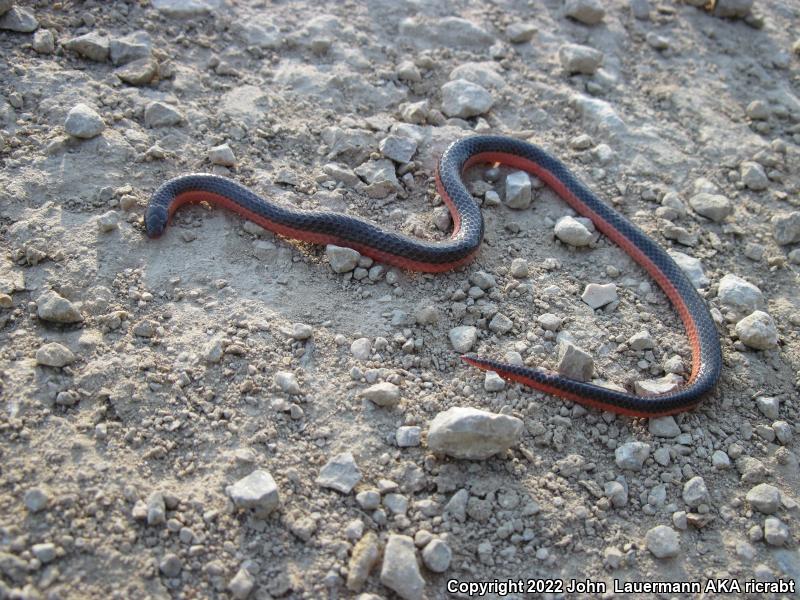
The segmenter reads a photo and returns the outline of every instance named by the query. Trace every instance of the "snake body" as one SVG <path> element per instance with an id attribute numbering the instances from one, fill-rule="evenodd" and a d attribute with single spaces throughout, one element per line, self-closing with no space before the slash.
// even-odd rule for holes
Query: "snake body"
<path id="1" fill-rule="evenodd" d="M 722 360 L 718 334 L 706 304 L 687 277 L 666 251 L 626 218 L 595 195 L 558 159 L 534 144 L 503 136 L 478 135 L 459 140 L 450 145 L 440 158 L 436 172 L 436 188 L 452 214 L 454 226 L 450 239 L 442 242 L 428 242 L 383 229 L 368 221 L 339 213 L 301 210 L 281 206 L 263 198 L 230 179 L 210 174 L 191 174 L 168 180 L 155 191 L 146 210 L 145 225 L 148 237 L 154 238 L 162 234 L 175 210 L 183 204 L 207 201 L 230 209 L 280 235 L 315 243 L 350 247 L 378 261 L 416 271 L 439 272 L 454 269 L 471 261 L 478 251 L 484 232 L 484 224 L 480 209 L 465 186 L 461 175 L 474 164 L 499 163 L 531 173 L 546 183 L 579 214 L 592 220 L 597 229 L 622 248 L 653 277 L 675 307 L 684 324 L 692 351 L 692 371 L 686 384 L 668 393 L 650 396 L 641 396 L 567 378 L 552 372 L 469 355 L 461 358 L 477 368 L 494 371 L 504 378 L 593 407 L 626 415 L 652 417 L 679 413 L 695 407 L 715 386 L 720 376 Z"/>

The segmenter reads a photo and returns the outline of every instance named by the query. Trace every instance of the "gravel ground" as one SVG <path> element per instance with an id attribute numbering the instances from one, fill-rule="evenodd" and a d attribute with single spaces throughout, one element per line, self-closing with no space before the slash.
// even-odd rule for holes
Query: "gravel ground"
<path id="1" fill-rule="evenodd" d="M 800 4 L 775 0 L 698 2 L 569 0 L 433 3 L 387 0 L 319 4 L 302 0 L 148 0 L 64 2 L 0 0 L 0 598 L 468 598 L 452 582 L 575 578 L 609 586 L 584 593 L 541 587 L 533 593 L 485 589 L 484 598 L 635 597 L 613 589 L 613 582 L 749 580 L 800 585 L 798 430 L 800 371 L 800 146 Z M 558 370 L 573 377 L 640 391 L 671 389 L 685 380 L 692 360 L 682 324 L 666 297 L 640 267 L 536 179 L 505 169 L 477 167 L 467 179 L 486 219 L 486 239 L 473 265 L 434 276 L 400 271 L 338 248 L 307 245 L 275 236 L 225 210 L 200 205 L 181 209 L 161 239 L 145 238 L 142 217 L 150 193 L 169 177 L 198 170 L 224 174 L 283 204 L 351 213 L 426 239 L 445 239 L 452 224 L 433 186 L 434 162 L 449 143 L 475 132 L 499 133 L 533 141 L 559 156 L 593 189 L 674 254 L 707 301 L 719 329 L 725 365 L 717 391 L 691 413 L 647 421 L 590 410 L 471 369 L 458 358 L 465 351 Z M 778 587 L 749 597 L 799 597 Z M 697 599 L 696 591 L 648 595 Z"/>

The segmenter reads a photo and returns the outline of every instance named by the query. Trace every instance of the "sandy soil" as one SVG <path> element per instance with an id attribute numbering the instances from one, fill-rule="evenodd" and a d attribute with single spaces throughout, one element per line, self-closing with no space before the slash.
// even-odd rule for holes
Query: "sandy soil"
<path id="1" fill-rule="evenodd" d="M 417 2 L 412 0 L 329 3 L 251 0 L 19 1 L 0 20 L 0 520 L 0 598 L 467 598 L 447 591 L 448 580 L 588 579 L 609 585 L 606 594 L 490 592 L 482 597 L 634 597 L 611 589 L 618 582 L 736 580 L 800 582 L 798 435 L 800 369 L 799 216 L 800 118 L 798 46 L 800 4 L 760 0 L 740 19 L 719 15 L 739 2 L 719 0 L 716 12 L 673 1 L 619 0 L 598 6 L 590 1 Z M 324 248 L 277 237 L 224 210 L 202 205 L 181 209 L 162 239 L 146 238 L 142 218 L 150 194 L 169 177 L 196 171 L 222 173 L 275 200 L 303 208 L 347 212 L 426 239 L 445 239 L 449 224 L 433 185 L 434 165 L 446 145 L 475 131 L 512 135 L 539 144 L 560 157 L 589 185 L 667 249 L 698 259 L 707 280 L 700 289 L 718 323 L 725 364 L 717 391 L 692 412 L 651 422 L 599 412 L 490 377 L 463 364 L 449 337 L 455 327 L 475 327 L 474 352 L 557 369 L 560 346 L 571 342 L 591 356 L 594 378 L 632 389 L 635 382 L 685 373 L 692 360 L 682 323 L 654 282 L 619 248 L 597 233 L 581 248 L 564 242 L 553 232 L 557 220 L 574 212 L 535 180 L 529 208 L 510 209 L 503 171 L 474 168 L 467 178 L 486 219 L 486 238 L 475 263 L 453 272 L 426 276 L 369 263 L 336 274 Z M 471 461 L 428 448 L 432 420 L 454 406 L 479 408 L 520 429 L 487 439 L 500 446 L 492 458 Z M 331 459 L 350 452 L 361 477 L 344 492 L 326 487 L 320 473 Z M 580 298 L 587 283 L 616 284 L 619 299 L 594 311 Z M 250 504 L 231 486 L 259 469 L 273 478 Z M 411 160 L 394 160 L 383 140 L 392 136 L 415 146 Z M 450 80 L 466 90 L 468 102 L 446 98 Z M 760 328 L 746 319 L 759 310 L 769 315 Z M 657 596 L 697 599 L 696 592 Z M 798 597 L 763 592 L 750 597 Z"/>

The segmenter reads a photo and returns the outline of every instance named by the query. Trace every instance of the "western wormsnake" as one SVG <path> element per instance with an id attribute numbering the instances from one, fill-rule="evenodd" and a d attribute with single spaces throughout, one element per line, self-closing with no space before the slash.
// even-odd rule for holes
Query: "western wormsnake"
<path id="1" fill-rule="evenodd" d="M 332 244 L 349 247 L 376 260 L 415 271 L 440 272 L 457 268 L 473 259 L 482 241 L 484 224 L 481 212 L 462 180 L 462 174 L 473 165 L 480 163 L 499 163 L 531 173 L 546 183 L 579 214 L 592 220 L 597 229 L 617 244 L 650 274 L 669 298 L 683 321 L 692 350 L 692 372 L 685 385 L 667 393 L 650 396 L 640 396 L 564 377 L 556 373 L 469 355 L 461 358 L 477 368 L 496 371 L 501 377 L 596 408 L 626 415 L 649 417 L 675 414 L 695 407 L 715 386 L 720 376 L 722 360 L 718 334 L 706 304 L 687 277 L 667 252 L 625 217 L 600 199 L 570 172 L 562 162 L 534 144 L 503 136 L 478 135 L 459 140 L 450 145 L 440 158 L 436 173 L 436 187 L 453 217 L 453 235 L 444 242 L 428 242 L 383 229 L 368 221 L 340 213 L 300 210 L 278 205 L 257 195 L 234 181 L 212 174 L 190 174 L 168 180 L 155 191 L 146 210 L 145 223 L 147 235 L 154 239 L 162 234 L 175 210 L 183 204 L 207 201 L 230 209 L 269 230 L 288 237 L 319 244 Z"/>

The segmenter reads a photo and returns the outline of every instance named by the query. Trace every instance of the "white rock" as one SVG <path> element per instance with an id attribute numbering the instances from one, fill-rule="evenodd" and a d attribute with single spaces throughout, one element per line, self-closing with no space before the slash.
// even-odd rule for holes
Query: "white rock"
<path id="1" fill-rule="evenodd" d="M 37 513 L 45 509 L 50 501 L 50 497 L 47 491 L 42 488 L 35 487 L 27 490 L 24 495 L 23 502 L 28 511 L 32 513 Z"/>
<path id="2" fill-rule="evenodd" d="M 778 333 L 774 322 L 771 316 L 763 311 L 757 310 L 740 320 L 735 327 L 735 331 L 740 341 L 749 347 L 759 350 L 765 350 L 777 347 L 778 343 Z"/>
<path id="3" fill-rule="evenodd" d="M 452 552 L 448 544 L 444 541 L 440 539 L 434 539 L 425 546 L 422 552 L 423 562 L 428 569 L 436 573 L 443 573 L 449 568 L 452 557 Z"/>
<path id="4" fill-rule="evenodd" d="M 591 131 L 603 134 L 607 134 L 611 137 L 627 133 L 627 127 L 624 122 L 619 116 L 609 102 L 603 100 L 582 95 L 577 95 L 574 100 L 585 124 Z"/>
<path id="5" fill-rule="evenodd" d="M 494 102 L 491 94 L 483 87 L 463 79 L 447 82 L 442 88 L 442 111 L 446 116 L 466 118 L 486 113 L 492 106 Z"/>
<path id="6" fill-rule="evenodd" d="M 323 487 L 333 489 L 344 494 L 349 494 L 355 485 L 361 480 L 362 476 L 351 452 L 345 452 L 331 458 L 322 468 L 316 480 L 317 484 Z"/>
<path id="7" fill-rule="evenodd" d="M 527 260 L 523 258 L 517 258 L 513 259 L 509 269 L 511 276 L 517 279 L 524 279 L 529 277 L 530 273 L 529 266 Z"/>
<path id="8" fill-rule="evenodd" d="M 26 8 L 15 6 L 11 6 L 7 12 L 0 17 L 0 30 L 5 30 L 23 33 L 30 33 L 34 31 L 38 28 L 39 24 L 33 12 Z"/>
<path id="9" fill-rule="evenodd" d="M 359 338 L 352 343 L 350 349 L 354 357 L 359 360 L 367 360 L 371 354 L 371 343 L 369 338 Z"/>
<path id="10" fill-rule="evenodd" d="M 761 191 L 767 189 L 769 181 L 763 168 L 758 162 L 746 161 L 740 165 L 740 170 L 742 181 L 747 188 L 756 191 Z"/>
<path id="11" fill-rule="evenodd" d="M 651 529 L 646 533 L 645 540 L 645 544 L 648 550 L 657 558 L 670 558 L 678 555 L 680 548 L 680 537 L 677 531 L 668 526 L 660 525 Z"/>
<path id="12" fill-rule="evenodd" d="M 284 371 L 279 371 L 275 373 L 274 380 L 275 384 L 284 392 L 288 394 L 296 395 L 301 393 L 301 388 L 295 376 L 292 372 Z"/>
<path id="13" fill-rule="evenodd" d="M 508 333 L 513 327 L 513 321 L 501 313 L 497 312 L 491 320 L 489 324 L 489 329 L 495 333 L 502 334 Z"/>
<path id="14" fill-rule="evenodd" d="M 586 287 L 581 297 L 583 301 L 593 309 L 599 308 L 617 300 L 618 298 L 615 283 L 601 284 L 590 283 Z"/>
<path id="15" fill-rule="evenodd" d="M 615 461 L 618 467 L 626 470 L 639 471 L 641 470 L 645 461 L 649 456 L 651 451 L 651 447 L 648 443 L 634 441 L 623 444 L 617 447 L 615 451 Z"/>
<path id="16" fill-rule="evenodd" d="M 255 585 L 255 580 L 248 570 L 243 567 L 242 566 L 228 584 L 228 588 L 235 600 L 244 600 L 249 596 Z"/>
<path id="17" fill-rule="evenodd" d="M 97 136 L 104 130 L 105 125 L 101 117 L 94 109 L 83 103 L 79 103 L 70 110 L 64 124 L 65 129 L 68 134 L 74 137 L 84 139 L 89 139 Z"/>
<path id="18" fill-rule="evenodd" d="M 505 199 L 506 205 L 510 208 L 520 210 L 530 207 L 532 197 L 531 190 L 531 181 L 529 175 L 523 171 L 513 171 L 507 175 L 505 185 Z"/>
<path id="19" fill-rule="evenodd" d="M 384 198 L 400 189 L 400 182 L 397 180 L 395 164 L 390 160 L 384 159 L 366 161 L 357 167 L 354 172 L 368 184 L 364 191 L 372 198 Z"/>
<path id="20" fill-rule="evenodd" d="M 733 213 L 733 206 L 728 198 L 719 194 L 711 194 L 703 192 L 695 195 L 689 199 L 689 203 L 693 210 L 699 214 L 715 222 L 720 222 Z"/>
<path id="21" fill-rule="evenodd" d="M 326 251 L 332 270 L 336 273 L 345 273 L 355 269 L 361 256 L 356 250 L 330 244 L 326 246 Z"/>
<path id="22" fill-rule="evenodd" d="M 40 295 L 37 300 L 37 313 L 40 319 L 53 322 L 62 323 L 74 323 L 82 321 L 83 319 L 80 313 L 73 303 L 64 298 L 54 291 L 50 290 Z"/>
<path id="23" fill-rule="evenodd" d="M 591 75 L 595 73 L 601 65 L 604 56 L 603 52 L 588 46 L 570 43 L 560 46 L 558 52 L 559 61 L 563 69 L 570 74 L 584 74 Z"/>
<path id="24" fill-rule="evenodd" d="M 97 222 L 98 230 L 102 233 L 109 233 L 117 229 L 119 224 L 119 213 L 114 210 L 110 210 L 98 217 Z"/>
<path id="25" fill-rule="evenodd" d="M 537 27 L 534 23 L 519 22 L 508 25 L 505 30 L 506 36 L 511 43 L 518 44 L 527 42 L 531 40 L 537 31 Z"/>
<path id="26" fill-rule="evenodd" d="M 112 63 L 116 65 L 120 65 L 144 58 L 149 58 L 151 53 L 151 42 L 149 34 L 144 31 L 139 31 L 123 37 L 111 39 L 109 43 L 109 53 Z"/>
<path id="27" fill-rule="evenodd" d="M 673 391 L 683 383 L 683 378 L 671 372 L 660 378 L 652 379 L 638 380 L 634 382 L 634 389 L 638 395 L 655 395 L 667 393 Z"/>
<path id="28" fill-rule="evenodd" d="M 212 164 L 229 167 L 233 167 L 236 163 L 236 159 L 232 149 L 227 143 L 225 143 L 211 148 L 208 153 L 209 159 Z"/>
<path id="29" fill-rule="evenodd" d="M 376 490 L 365 490 L 356 494 L 356 500 L 363 510 L 374 510 L 379 507 L 381 499 L 380 492 Z"/>
<path id="30" fill-rule="evenodd" d="M 648 330 L 643 330 L 633 335 L 628 341 L 628 345 L 632 350 L 639 351 L 651 349 L 655 347 L 655 342 Z"/>
<path id="31" fill-rule="evenodd" d="M 709 494 L 704 479 L 699 476 L 695 476 L 684 483 L 682 495 L 684 501 L 688 506 L 693 508 L 697 507 L 701 504 L 708 502 Z"/>
<path id="32" fill-rule="evenodd" d="M 34 555 L 43 565 L 51 562 L 57 557 L 57 549 L 54 543 L 40 543 L 32 545 L 31 549 Z"/>
<path id="33" fill-rule="evenodd" d="M 758 287 L 735 275 L 731 274 L 727 274 L 720 281 L 717 294 L 721 304 L 741 316 L 751 313 L 756 310 L 764 307 L 764 300 L 762 292 Z"/>
<path id="34" fill-rule="evenodd" d="M 628 495 L 626 487 L 617 481 L 609 481 L 604 486 L 604 493 L 614 507 L 620 508 L 626 506 L 628 502 Z"/>
<path id="35" fill-rule="evenodd" d="M 788 214 L 774 215 L 771 220 L 773 228 L 773 235 L 775 240 L 778 245 L 785 245 L 800 242 L 800 211 L 795 211 Z"/>
<path id="36" fill-rule="evenodd" d="M 722 470 L 730 468 L 731 464 L 730 458 L 727 453 L 721 450 L 716 450 L 712 455 L 712 464 L 715 469 Z"/>
<path id="37" fill-rule="evenodd" d="M 469 352 L 477 341 L 477 328 L 472 326 L 461 326 L 450 329 L 449 334 L 448 333 L 451 344 L 456 351 L 460 353 L 464 353 Z"/>
<path id="38" fill-rule="evenodd" d="M 747 502 L 757 511 L 764 514 L 772 514 L 778 511 L 781 505 L 781 494 L 779 489 L 769 484 L 762 483 L 753 487 L 747 492 L 746 497 Z"/>
<path id="39" fill-rule="evenodd" d="M 473 273 L 470 276 L 470 282 L 483 290 L 487 290 L 497 285 L 496 278 L 490 273 L 481 270 Z"/>
<path id="40" fill-rule="evenodd" d="M 232 485 L 227 487 L 226 491 L 237 507 L 244 509 L 253 509 L 259 516 L 265 516 L 279 507 L 280 503 L 279 493 L 277 485 L 270 473 L 262 469 L 257 469 Z"/>
<path id="41" fill-rule="evenodd" d="M 681 432 L 680 428 L 677 424 L 673 416 L 662 416 L 662 417 L 649 418 L 648 429 L 651 434 L 658 437 L 671 438 L 677 437 Z"/>
<path id="42" fill-rule="evenodd" d="M 485 375 L 484 383 L 484 387 L 485 391 L 490 392 L 496 392 L 500 391 L 504 389 L 506 384 L 504 379 L 503 379 L 494 371 L 487 371 Z"/>
<path id="43" fill-rule="evenodd" d="M 702 262 L 698 259 L 677 251 L 668 251 L 669 254 L 689 279 L 696 289 L 706 288 L 710 282 L 704 271 Z"/>
<path id="44" fill-rule="evenodd" d="M 146 504 L 146 518 L 148 526 L 159 525 L 166 522 L 166 504 L 162 492 L 158 491 L 154 491 L 148 496 Z"/>
<path id="45" fill-rule="evenodd" d="M 555 223 L 554 232 L 558 239 L 567 244 L 577 247 L 587 246 L 594 239 L 594 234 L 581 222 L 571 216 L 563 216 Z"/>
<path id="46" fill-rule="evenodd" d="M 760 412 L 766 417 L 772 420 L 776 420 L 779 416 L 780 400 L 776 397 L 766 397 L 760 396 L 756 398 L 756 404 Z"/>
<path id="47" fill-rule="evenodd" d="M 565 14 L 570 17 L 584 24 L 593 25 L 600 23 L 603 19 L 605 12 L 603 4 L 600 0 L 565 0 Z"/>
<path id="48" fill-rule="evenodd" d="M 223 0 L 152 0 L 151 3 L 154 8 L 166 16 L 176 18 L 185 18 L 201 16 L 205 15 L 215 9 L 219 9 L 222 5 Z"/>
<path id="49" fill-rule="evenodd" d="M 76 360 L 75 354 L 67 347 L 55 342 L 44 345 L 37 349 L 35 357 L 37 364 L 54 367 L 62 367 L 72 363 Z"/>
<path id="50" fill-rule="evenodd" d="M 480 460 L 485 459 L 506 450 L 518 441 L 523 424 L 520 419 L 506 415 L 492 413 L 468 407 L 453 407 L 446 411 L 438 413 L 430 424 L 428 436 L 428 446 L 431 451 L 457 458 Z"/>
<path id="51" fill-rule="evenodd" d="M 52 31 L 48 29 L 40 29 L 34 34 L 32 46 L 37 53 L 44 54 L 50 54 L 54 52 L 55 48 L 55 38 Z"/>
<path id="52" fill-rule="evenodd" d="M 405 600 L 420 600 L 424 597 L 425 581 L 421 576 L 416 554 L 416 548 L 412 538 L 404 535 L 390 534 L 385 548 L 380 577 L 381 583 L 392 590 Z"/>
<path id="53" fill-rule="evenodd" d="M 361 392 L 361 397 L 366 399 L 379 406 L 391 408 L 398 405 L 400 401 L 400 388 L 395 384 L 388 382 L 381 382 L 373 385 Z"/>
<path id="54" fill-rule="evenodd" d="M 493 36 L 485 30 L 467 19 L 451 16 L 432 19 L 427 16 L 405 18 L 400 22 L 399 31 L 401 35 L 409 40 L 414 46 L 422 47 L 471 48 L 475 49 L 488 48 L 495 40 Z"/>
<path id="55" fill-rule="evenodd" d="M 562 319 L 556 315 L 551 313 L 544 313 L 537 318 L 537 322 L 542 326 L 542 328 L 548 331 L 557 331 L 561 327 L 562 323 Z"/>

